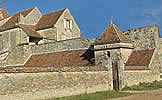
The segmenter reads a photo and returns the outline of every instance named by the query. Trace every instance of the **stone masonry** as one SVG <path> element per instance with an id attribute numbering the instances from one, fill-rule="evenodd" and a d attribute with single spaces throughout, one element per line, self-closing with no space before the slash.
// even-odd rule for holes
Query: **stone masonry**
<path id="1" fill-rule="evenodd" d="M 113 90 L 121 90 L 123 87 L 138 84 L 141 82 L 151 82 L 160 80 L 160 73 L 162 73 L 162 40 L 159 35 L 159 27 L 155 25 L 134 29 L 123 32 L 111 21 L 108 26 L 100 36 L 94 39 L 89 39 L 81 36 L 79 27 L 68 9 L 66 8 L 45 14 L 42 14 L 37 7 L 29 9 L 17 13 L 13 15 L 9 15 L 4 9 L 0 10 L 1 15 L 0 20 L 0 91 L 0 98 L 3 100 L 26 100 L 45 99 L 55 97 L 69 96 L 73 95 L 91 93 L 99 91 Z"/>

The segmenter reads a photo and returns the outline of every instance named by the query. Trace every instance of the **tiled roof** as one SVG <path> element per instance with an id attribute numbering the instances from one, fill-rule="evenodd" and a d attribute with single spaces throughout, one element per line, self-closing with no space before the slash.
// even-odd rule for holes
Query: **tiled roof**
<path id="1" fill-rule="evenodd" d="M 35 37 L 42 38 L 42 37 L 39 33 L 35 31 L 35 26 L 33 25 L 27 25 L 19 24 L 18 26 L 29 36 Z"/>
<path id="2" fill-rule="evenodd" d="M 94 52 L 88 49 L 89 50 L 76 50 L 70 51 L 58 52 L 52 53 L 42 54 L 32 55 L 29 59 L 25 64 L 24 67 L 66 67 L 71 66 L 69 67 L 73 66 L 75 67 L 81 66 L 79 67 L 84 66 L 89 66 L 93 64 L 94 63 L 92 59 L 94 58 Z"/>
<path id="3" fill-rule="evenodd" d="M 0 26 L 0 31 L 1 31 L 13 28 L 17 27 L 16 23 L 18 23 L 20 16 L 21 13 L 24 17 L 31 12 L 34 8 L 29 9 L 18 13 L 17 13 L 10 18 L 4 25 Z"/>
<path id="4" fill-rule="evenodd" d="M 5 9 L 0 9 L 1 12 L 3 17 L 4 18 L 0 19 L 1 20 L 8 18 L 9 16 L 7 12 L 8 11 L 3 10 Z"/>
<path id="5" fill-rule="evenodd" d="M 53 26 L 55 24 L 56 24 L 57 21 L 61 15 L 65 10 L 67 8 L 63 8 L 65 9 L 60 10 L 50 13 L 43 15 L 41 19 L 39 21 L 36 26 L 37 30 L 47 28 Z"/>
<path id="6" fill-rule="evenodd" d="M 126 66 L 148 66 L 149 65 L 154 52 L 154 49 L 151 49 L 147 50 L 141 50 L 133 51 L 131 55 L 126 63 Z"/>
<path id="7" fill-rule="evenodd" d="M 20 13 L 25 17 L 35 8 L 31 8 L 26 10 L 25 10 L 21 12 L 18 13 Z"/>
<path id="8" fill-rule="evenodd" d="M 128 40 L 120 30 L 115 24 L 110 24 L 106 29 L 100 36 L 97 40 L 96 42 L 99 43 L 107 43 L 118 42 L 122 42 L 126 41 L 130 42 L 130 40 Z"/>
<path id="9" fill-rule="evenodd" d="M 47 28 L 53 26 L 57 21 L 66 8 L 61 10 L 60 10 L 50 13 L 43 15 L 39 21 L 36 25 L 36 30 Z M 11 16 L 11 17 L 4 25 L 0 26 L 0 31 L 2 31 L 13 28 L 17 27 L 19 27 L 15 24 L 19 22 L 20 14 L 24 16 L 24 17 L 28 15 L 34 8 L 32 8 L 27 10 L 14 14 L 16 15 Z"/>

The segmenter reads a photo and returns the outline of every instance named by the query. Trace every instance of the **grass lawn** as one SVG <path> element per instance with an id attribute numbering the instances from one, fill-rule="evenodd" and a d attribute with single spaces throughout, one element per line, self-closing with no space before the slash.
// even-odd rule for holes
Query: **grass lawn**
<path id="1" fill-rule="evenodd" d="M 122 92 L 116 91 L 102 91 L 104 92 L 99 92 L 87 94 L 78 95 L 74 96 L 64 97 L 60 98 L 46 99 L 47 100 L 105 100 L 113 98 L 117 98 L 121 97 L 128 96 L 135 94 L 135 93 Z M 162 88 L 162 81 L 155 81 L 152 83 L 140 83 L 139 85 L 135 85 L 128 87 L 126 85 L 126 87 L 122 89 L 124 91 L 135 90 L 135 91 L 146 90 L 152 90 Z"/>
<path id="2" fill-rule="evenodd" d="M 162 81 L 157 82 L 159 81 L 155 81 L 152 83 L 140 83 L 139 85 L 135 85 L 128 87 L 127 86 L 121 90 L 124 90 L 122 91 L 133 90 L 139 91 L 144 90 L 152 90 L 160 88 L 162 88 Z"/>
<path id="3" fill-rule="evenodd" d="M 98 92 L 94 93 L 86 94 L 79 95 L 66 97 L 60 98 L 46 99 L 49 100 L 107 100 L 107 99 L 120 97 L 132 95 L 132 93 L 121 92 L 115 91 L 106 91 L 102 92 Z"/>

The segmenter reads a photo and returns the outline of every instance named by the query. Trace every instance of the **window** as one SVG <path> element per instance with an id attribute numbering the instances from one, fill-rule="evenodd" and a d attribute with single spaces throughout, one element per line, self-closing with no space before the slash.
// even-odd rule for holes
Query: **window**
<path id="1" fill-rule="evenodd" d="M 72 29 L 72 20 L 64 19 L 64 27 L 67 31 L 68 30 Z"/>
<path id="2" fill-rule="evenodd" d="M 110 58 L 110 51 L 106 51 L 105 53 L 104 51 L 104 57 L 107 58 L 105 59 Z"/>
<path id="3" fill-rule="evenodd" d="M 110 51 L 107 51 L 107 56 L 110 57 Z"/>
<path id="4" fill-rule="evenodd" d="M 29 36 L 31 37 L 28 37 L 28 40 L 29 44 L 34 44 L 38 45 L 38 42 L 42 39 L 34 37 L 33 37 Z"/>

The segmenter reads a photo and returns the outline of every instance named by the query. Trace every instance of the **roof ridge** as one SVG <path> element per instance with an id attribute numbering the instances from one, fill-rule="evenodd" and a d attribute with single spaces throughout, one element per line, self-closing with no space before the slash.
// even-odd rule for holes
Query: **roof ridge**
<path id="1" fill-rule="evenodd" d="M 29 11 L 35 8 L 35 7 L 31 8 L 25 9 L 23 11 L 19 11 L 16 13 L 11 16 L 13 16 L 17 14 L 23 13 L 25 11 Z"/>
<path id="2" fill-rule="evenodd" d="M 43 16 L 46 15 L 57 12 L 62 11 L 63 11 L 68 8 L 64 8 L 62 9 L 57 10 L 44 14 L 43 15 Z"/>
<path id="3" fill-rule="evenodd" d="M 121 41 L 120 37 L 117 31 L 114 26 L 116 24 L 112 24 L 113 31 L 114 29 L 115 31 L 114 32 L 116 33 L 119 39 L 119 41 Z"/>
<path id="4" fill-rule="evenodd" d="M 39 55 L 50 54 L 55 53 L 68 52 L 79 51 L 84 50 L 88 50 L 88 48 L 78 48 L 76 49 L 68 49 L 56 51 L 45 52 L 43 53 L 44 52 L 40 53 L 34 53 L 30 56 Z"/>
<path id="5" fill-rule="evenodd" d="M 59 10 L 45 14 L 43 15 L 36 25 L 36 30 L 41 30 L 42 29 L 52 27 L 55 23 L 56 25 L 56 23 L 65 10 L 66 8 Z"/>

